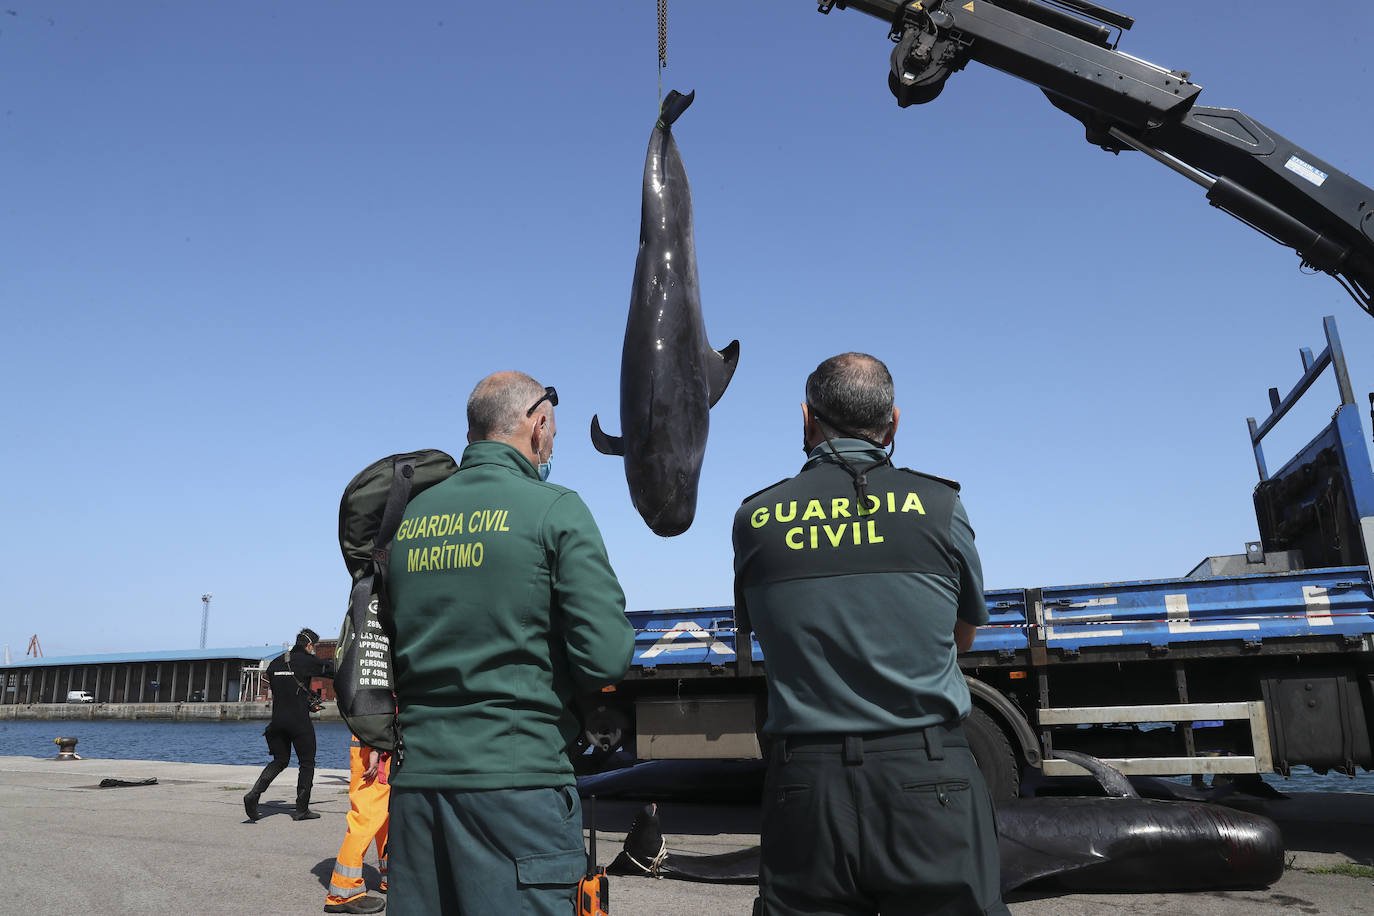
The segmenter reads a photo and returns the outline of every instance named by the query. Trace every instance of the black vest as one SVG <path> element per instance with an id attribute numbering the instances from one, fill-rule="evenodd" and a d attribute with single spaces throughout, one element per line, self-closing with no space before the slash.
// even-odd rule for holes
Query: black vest
<path id="1" fill-rule="evenodd" d="M 883 466 L 867 472 L 867 497 L 860 507 L 852 476 L 833 460 L 813 459 L 801 473 L 745 500 L 741 512 L 748 518 L 741 526 L 737 572 L 740 586 L 755 586 L 794 579 L 883 572 L 913 572 L 958 577 L 957 558 L 949 551 L 949 522 L 958 490 L 958 484 L 905 469 Z"/>

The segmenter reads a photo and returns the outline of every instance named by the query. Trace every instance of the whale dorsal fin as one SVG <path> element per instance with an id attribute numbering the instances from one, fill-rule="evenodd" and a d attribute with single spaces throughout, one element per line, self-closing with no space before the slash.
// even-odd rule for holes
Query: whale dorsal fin
<path id="1" fill-rule="evenodd" d="M 719 351 L 711 350 L 707 355 L 706 363 L 709 388 L 708 399 L 708 407 L 714 407 L 721 397 L 732 378 L 737 366 L 739 351 L 739 341 L 735 340 Z"/>
<path id="2" fill-rule="evenodd" d="M 625 453 L 623 439 L 619 437 L 610 436 L 603 432 L 599 424 L 598 416 L 594 415 L 592 419 L 590 432 L 593 445 L 602 454 L 618 456 L 623 457 Z"/>

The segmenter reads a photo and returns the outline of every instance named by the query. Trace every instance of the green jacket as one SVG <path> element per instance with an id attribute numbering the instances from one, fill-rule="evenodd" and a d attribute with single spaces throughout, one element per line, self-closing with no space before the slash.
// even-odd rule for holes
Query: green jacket
<path id="1" fill-rule="evenodd" d="M 409 504 L 391 549 L 390 597 L 395 626 L 394 663 L 405 759 L 392 781 L 397 787 L 469 790 L 565 786 L 576 782 L 567 748 L 581 730 L 571 704 L 575 696 L 619 681 L 627 673 L 635 634 L 624 613 L 624 597 L 591 514 L 574 490 L 540 481 L 534 468 L 516 449 L 497 441 L 470 443 L 454 476 L 420 494 Z"/>
<path id="2" fill-rule="evenodd" d="M 940 723 L 953 724 L 970 714 L 971 697 L 957 663 L 953 632 L 956 619 L 978 626 L 988 622 L 981 567 L 969 521 L 958 496 L 958 484 L 889 465 L 873 466 L 885 453 L 862 440 L 839 438 L 833 443 L 857 471 L 867 470 L 866 501 L 857 500 L 854 479 L 837 463 L 826 444 L 813 449 L 800 474 L 746 499 L 734 519 L 736 617 L 742 627 L 754 629 L 765 657 L 769 699 L 766 732 L 776 734 L 858 734 L 916 729 Z"/>

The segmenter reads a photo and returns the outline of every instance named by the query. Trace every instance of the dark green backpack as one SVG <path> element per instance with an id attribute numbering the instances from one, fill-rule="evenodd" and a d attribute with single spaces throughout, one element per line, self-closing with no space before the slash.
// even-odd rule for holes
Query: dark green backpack
<path id="1" fill-rule="evenodd" d="M 335 689 L 339 711 L 352 732 L 367 746 L 393 752 L 398 767 L 404 754 L 396 712 L 391 644 L 392 629 L 386 602 L 386 584 L 391 544 L 410 498 L 451 476 L 458 468 L 453 458 L 440 450 L 422 450 L 389 456 L 374 462 L 355 476 L 342 493 L 339 517 L 339 543 L 353 583 L 336 653 Z"/>

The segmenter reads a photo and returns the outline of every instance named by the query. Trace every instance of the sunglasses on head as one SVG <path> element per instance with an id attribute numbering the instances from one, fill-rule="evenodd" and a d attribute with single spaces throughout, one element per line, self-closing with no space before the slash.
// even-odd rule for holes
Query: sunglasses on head
<path id="1" fill-rule="evenodd" d="M 546 400 L 549 402 L 551 407 L 556 407 L 559 402 L 557 391 L 553 386 L 546 386 L 544 390 L 544 394 L 530 406 L 526 413 L 527 418 L 532 416 L 535 410 Z"/>

